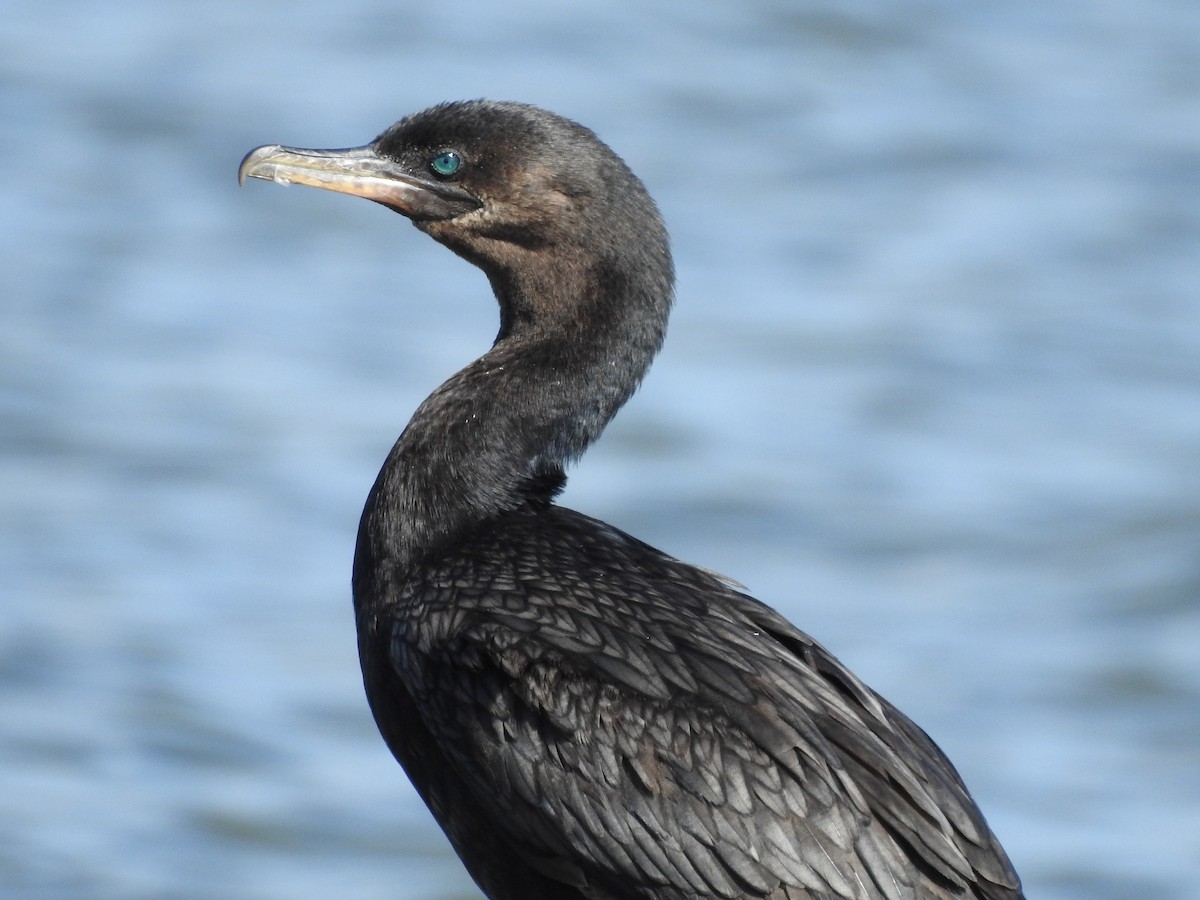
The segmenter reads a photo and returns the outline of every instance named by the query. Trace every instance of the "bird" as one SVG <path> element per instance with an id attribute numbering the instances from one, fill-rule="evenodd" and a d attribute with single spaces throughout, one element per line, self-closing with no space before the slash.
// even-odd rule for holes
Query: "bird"
<path id="1" fill-rule="evenodd" d="M 351 585 L 366 698 L 381 734 L 483 893 L 492 900 L 831 900 L 845 898 L 1021 898 L 1020 878 L 952 764 L 923 730 L 851 672 L 818 642 L 730 579 L 674 558 L 613 526 L 556 503 L 566 473 L 638 387 L 662 343 L 674 297 L 674 267 L 665 222 L 640 179 L 593 131 L 567 118 L 524 103 L 474 100 L 443 103 L 403 118 L 365 146 L 334 151 L 263 145 L 244 156 L 238 177 L 315 186 L 381 203 L 485 273 L 499 306 L 499 330 L 490 350 L 446 380 L 420 405 L 387 457 L 365 503 L 357 535 Z"/>

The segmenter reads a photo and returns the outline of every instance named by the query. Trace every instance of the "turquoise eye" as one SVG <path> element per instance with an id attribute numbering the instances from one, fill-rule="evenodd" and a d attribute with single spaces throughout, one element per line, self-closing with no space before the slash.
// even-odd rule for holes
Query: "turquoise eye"
<path id="1" fill-rule="evenodd" d="M 443 150 L 434 156 L 430 163 L 432 170 L 437 174 L 443 176 L 450 176 L 455 174 L 461 167 L 463 163 L 462 157 L 457 151 L 451 150 Z"/>

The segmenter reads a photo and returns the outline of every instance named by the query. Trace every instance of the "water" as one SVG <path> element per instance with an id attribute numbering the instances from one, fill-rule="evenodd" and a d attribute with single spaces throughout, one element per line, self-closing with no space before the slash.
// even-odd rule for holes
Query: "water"
<path id="1" fill-rule="evenodd" d="M 19 898 L 470 898 L 475 891 L 373 730 L 358 683 L 347 582 L 358 508 L 393 437 L 426 391 L 488 344 L 496 317 L 482 277 L 381 208 L 314 191 L 235 185 L 237 160 L 260 142 L 337 146 L 363 142 L 398 116 L 442 99 L 487 96 L 534 101 L 590 124 L 629 160 L 659 200 L 675 237 L 681 295 L 667 347 L 643 390 L 575 473 L 565 500 L 679 555 L 733 575 L 809 630 L 937 737 L 959 766 L 1023 875 L 1031 898 L 1191 898 L 1200 870 L 1200 309 L 1195 296 L 1200 218 L 1200 7 L 1187 2 L 949 3 L 482 3 L 53 3 L 10 0 L 0 36 L 0 201 L 6 285 L 0 311 L 0 892 Z"/>

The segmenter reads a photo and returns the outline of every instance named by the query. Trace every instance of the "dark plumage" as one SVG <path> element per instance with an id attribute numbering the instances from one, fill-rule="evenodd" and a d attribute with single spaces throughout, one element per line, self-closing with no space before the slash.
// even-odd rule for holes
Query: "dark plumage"
<path id="1" fill-rule="evenodd" d="M 483 891 L 494 900 L 683 900 L 687 898 L 1020 898 L 1019 879 L 949 761 L 919 728 L 855 677 L 819 644 L 731 582 L 672 558 L 608 525 L 553 504 L 567 464 L 583 452 L 635 389 L 661 343 L 672 298 L 673 274 L 665 227 L 641 183 L 590 130 L 526 104 L 475 102 L 445 104 L 404 119 L 366 147 L 343 152 L 261 147 L 245 157 L 240 175 L 328 188 L 382 202 L 486 272 L 500 305 L 500 331 L 492 349 L 438 388 L 417 411 L 377 477 L 361 521 L 352 582 L 366 692 L 380 730 Z"/>

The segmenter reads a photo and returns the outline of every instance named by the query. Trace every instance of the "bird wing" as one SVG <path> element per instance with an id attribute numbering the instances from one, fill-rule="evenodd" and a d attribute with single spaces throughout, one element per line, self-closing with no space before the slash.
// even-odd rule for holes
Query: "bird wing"
<path id="1" fill-rule="evenodd" d="M 559 529 L 522 532 L 523 520 L 483 535 L 437 567 L 427 567 L 392 629 L 391 661 L 450 761 L 491 820 L 510 837 L 516 852 L 542 873 L 595 896 L 669 897 L 912 898 L 958 895 L 982 873 L 994 883 L 1015 885 L 1015 876 L 950 764 L 924 733 L 860 682 L 820 646 L 763 605 L 716 578 L 590 519 L 559 510 Z"/>

